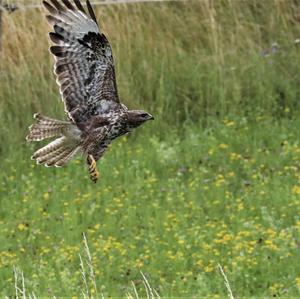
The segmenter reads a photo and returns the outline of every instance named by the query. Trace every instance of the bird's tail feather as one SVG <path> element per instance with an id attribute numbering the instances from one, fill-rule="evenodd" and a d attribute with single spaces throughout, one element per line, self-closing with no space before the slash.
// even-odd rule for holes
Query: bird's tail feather
<path id="1" fill-rule="evenodd" d="M 80 149 L 79 145 L 70 144 L 66 136 L 61 136 L 63 137 L 58 138 L 42 148 L 35 152 L 31 159 L 36 160 L 38 164 L 43 164 L 48 167 L 53 166 L 60 167 L 66 165 L 74 156 Z"/>
<path id="2" fill-rule="evenodd" d="M 63 131 L 72 124 L 70 122 L 62 121 L 54 119 L 44 116 L 38 113 L 33 116 L 37 121 L 37 122 L 29 127 L 29 133 L 26 137 L 27 142 L 28 141 L 40 141 L 46 138 L 48 138 L 62 135 Z"/>
<path id="3" fill-rule="evenodd" d="M 46 166 L 54 166 L 58 167 L 66 165 L 80 149 L 79 143 L 75 141 L 69 137 L 65 136 L 68 131 L 73 129 L 72 126 L 75 126 L 70 122 L 62 121 L 54 119 L 44 116 L 40 114 L 35 114 L 34 118 L 38 121 L 29 128 L 29 133 L 26 137 L 26 141 L 39 141 L 48 138 L 55 137 L 59 137 L 45 146 L 38 150 L 33 154 L 32 159 L 36 160 L 38 164 L 43 164 Z"/>

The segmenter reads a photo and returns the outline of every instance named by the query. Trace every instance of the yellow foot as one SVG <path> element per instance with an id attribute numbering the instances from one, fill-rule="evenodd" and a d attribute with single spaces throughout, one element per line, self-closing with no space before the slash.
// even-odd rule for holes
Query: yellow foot
<path id="1" fill-rule="evenodd" d="M 96 168 L 96 162 L 93 156 L 92 155 L 88 155 L 87 160 L 87 161 L 89 168 L 90 179 L 95 183 L 96 183 L 99 178 L 99 173 Z"/>

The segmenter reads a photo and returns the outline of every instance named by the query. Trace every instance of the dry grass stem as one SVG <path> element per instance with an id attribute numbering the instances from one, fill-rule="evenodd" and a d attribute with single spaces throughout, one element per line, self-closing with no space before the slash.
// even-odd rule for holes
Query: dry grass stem
<path id="1" fill-rule="evenodd" d="M 95 292 L 96 298 L 97 296 L 97 286 L 96 281 L 95 274 L 92 262 L 92 258 L 90 252 L 87 239 L 85 233 L 83 233 L 83 236 L 85 248 L 86 257 L 87 255 L 86 264 L 88 265 L 90 273 L 90 278 L 92 282 Z"/>
<path id="2" fill-rule="evenodd" d="M 224 282 L 228 292 L 228 296 L 230 299 L 234 299 L 234 298 L 229 282 L 225 273 L 221 265 L 219 263 L 218 266 L 219 270 L 222 275 L 224 279 Z"/>

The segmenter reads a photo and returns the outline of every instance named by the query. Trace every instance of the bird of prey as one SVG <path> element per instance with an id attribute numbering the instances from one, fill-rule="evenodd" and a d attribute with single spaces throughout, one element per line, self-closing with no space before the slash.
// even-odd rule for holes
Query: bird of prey
<path id="1" fill-rule="evenodd" d="M 49 13 L 46 17 L 53 29 L 49 36 L 54 45 L 50 47 L 50 52 L 55 56 L 55 65 L 54 70 L 60 90 L 68 120 L 64 121 L 53 119 L 38 113 L 34 115 L 36 122 L 29 129 L 29 133 L 26 137 L 27 141 L 39 141 L 47 138 L 56 137 L 56 139 L 35 152 L 32 157 L 40 165 L 61 167 L 65 165 L 78 153 L 82 153 L 87 162 L 91 180 L 95 183 L 99 176 L 95 163 L 102 157 L 110 143 L 116 138 L 129 132 L 149 120 L 154 119 L 152 115 L 142 110 L 130 110 L 120 102 L 116 82 L 113 57 L 111 47 L 106 37 L 100 30 L 92 6 L 88 0 L 85 9 L 80 0 L 74 0 L 72 4 L 69 0 L 47 0 L 42 3 Z"/>

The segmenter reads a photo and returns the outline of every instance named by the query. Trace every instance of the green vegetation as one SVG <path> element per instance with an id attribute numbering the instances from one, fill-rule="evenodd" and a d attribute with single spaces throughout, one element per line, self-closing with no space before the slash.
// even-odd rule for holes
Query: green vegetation
<path id="1" fill-rule="evenodd" d="M 40 11 L 20 11 L 6 17 L 4 21 L 3 49 L 0 55 L 0 153 L 1 157 L 0 210 L 0 296 L 15 294 L 12 271 L 14 265 L 24 272 L 27 291 L 38 296 L 80 296 L 83 287 L 79 255 L 83 253 L 82 233 L 87 234 L 99 296 L 121 296 L 132 291 L 130 282 L 134 281 L 138 290 L 144 295 L 140 269 L 161 296 L 196 296 L 225 297 L 226 287 L 216 265 L 221 264 L 230 282 L 234 296 L 300 296 L 299 234 L 300 230 L 300 183 L 299 98 L 300 50 L 294 42 L 300 35 L 297 19 L 299 9 L 293 1 L 225 1 L 120 5 L 101 7 L 97 12 L 103 28 L 113 47 L 120 93 L 123 101 L 131 107 L 143 107 L 155 114 L 156 122 L 147 124 L 128 137 L 115 141 L 99 165 L 101 180 L 96 186 L 90 182 L 84 161 L 79 157 L 64 169 L 52 169 L 34 165 L 29 156 L 40 144 L 25 144 L 26 129 L 32 122 L 32 113 L 40 111 L 49 116 L 63 117 L 62 105 L 52 73 L 52 59 L 48 53 L 46 35 L 48 28 Z M 262 51 L 270 48 L 273 41 L 279 44 L 278 51 L 267 56 L 262 55 Z M 91 294 L 95 294 L 94 285 L 90 284 Z"/>

